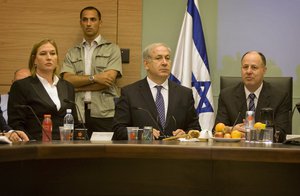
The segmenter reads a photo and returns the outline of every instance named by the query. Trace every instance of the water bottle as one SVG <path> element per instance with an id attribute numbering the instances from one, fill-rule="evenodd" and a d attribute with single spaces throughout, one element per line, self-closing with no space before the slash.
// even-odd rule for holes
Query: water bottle
<path id="1" fill-rule="evenodd" d="M 43 142 L 47 142 L 52 141 L 52 124 L 51 115 L 49 114 L 44 114 L 44 117 L 42 125 L 43 128 L 42 133 L 42 140 Z"/>
<path id="2" fill-rule="evenodd" d="M 74 119 L 72 113 L 72 109 L 67 109 L 66 112 L 66 114 L 64 118 L 64 129 L 66 130 L 70 130 L 71 134 L 71 140 L 73 139 L 74 131 Z"/>
<path id="3" fill-rule="evenodd" d="M 256 140 L 256 136 L 254 127 L 255 121 L 255 115 L 254 111 L 246 111 L 245 122 L 245 141 L 247 142 L 251 142 Z"/>

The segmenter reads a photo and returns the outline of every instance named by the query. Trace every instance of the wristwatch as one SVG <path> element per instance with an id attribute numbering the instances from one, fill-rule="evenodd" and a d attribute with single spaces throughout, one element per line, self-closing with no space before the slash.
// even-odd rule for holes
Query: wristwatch
<path id="1" fill-rule="evenodd" d="M 92 75 L 89 76 L 89 81 L 92 83 L 94 83 L 94 78 L 96 78 Z"/>

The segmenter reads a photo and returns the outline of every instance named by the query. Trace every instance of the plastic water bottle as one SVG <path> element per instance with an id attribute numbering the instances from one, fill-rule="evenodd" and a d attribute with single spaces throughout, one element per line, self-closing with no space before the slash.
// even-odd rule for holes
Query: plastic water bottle
<path id="1" fill-rule="evenodd" d="M 255 113 L 252 111 L 246 111 L 245 122 L 245 141 L 248 142 L 252 142 L 256 140 L 256 136 L 255 132 L 256 133 L 254 128 L 255 120 Z"/>
<path id="2" fill-rule="evenodd" d="M 67 109 L 66 112 L 66 114 L 64 118 L 64 129 L 67 130 L 71 130 L 71 140 L 73 139 L 74 129 L 74 119 L 72 113 L 72 109 Z"/>
<path id="3" fill-rule="evenodd" d="M 43 128 L 42 133 L 42 140 L 43 142 L 47 142 L 52 141 L 52 124 L 51 115 L 49 114 L 44 114 L 44 119 L 42 125 Z"/>

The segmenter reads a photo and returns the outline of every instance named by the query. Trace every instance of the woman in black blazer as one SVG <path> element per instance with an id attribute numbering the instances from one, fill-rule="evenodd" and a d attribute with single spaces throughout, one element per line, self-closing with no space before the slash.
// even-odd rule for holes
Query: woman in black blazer
<path id="1" fill-rule="evenodd" d="M 23 131 L 33 140 L 42 140 L 42 128 L 39 122 L 42 122 L 44 114 L 51 114 L 52 124 L 53 122 L 52 139 L 57 140 L 60 138 L 59 133 L 59 126 L 63 126 L 63 119 L 66 113 L 66 109 L 71 108 L 76 122 L 77 118 L 75 104 L 65 102 L 64 99 L 74 101 L 75 97 L 75 93 L 72 84 L 60 78 L 58 74 L 59 65 L 58 60 L 58 52 L 56 43 L 53 40 L 45 39 L 33 46 L 29 60 L 29 68 L 32 75 L 22 80 L 15 81 L 11 87 L 8 103 L 8 124 L 14 129 Z M 37 120 L 34 113 L 38 116 Z"/>

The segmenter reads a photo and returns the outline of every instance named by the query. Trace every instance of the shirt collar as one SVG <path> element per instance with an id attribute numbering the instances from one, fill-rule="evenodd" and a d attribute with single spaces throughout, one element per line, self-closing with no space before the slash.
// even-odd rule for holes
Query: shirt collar
<path id="1" fill-rule="evenodd" d="M 257 99 L 259 96 L 263 86 L 263 81 L 262 83 L 259 87 L 255 92 L 250 92 L 246 87 L 245 85 L 244 87 L 246 98 L 250 97 L 249 96 L 249 94 L 254 93 Z"/>
<path id="2" fill-rule="evenodd" d="M 101 40 L 101 35 L 99 34 L 93 41 L 92 43 L 96 43 L 96 45 L 99 45 Z M 85 46 L 87 43 L 86 39 L 83 39 L 82 44 Z"/>
<path id="3" fill-rule="evenodd" d="M 166 80 L 161 84 L 157 84 L 154 82 L 148 77 L 147 76 L 147 80 L 151 90 L 151 88 L 155 88 L 155 86 L 161 86 L 165 89 L 168 90 L 168 79 Z"/>
<path id="4" fill-rule="evenodd" d="M 49 84 L 47 80 L 42 77 L 36 73 L 36 75 L 43 85 L 48 84 Z M 58 76 L 54 75 L 53 80 L 53 84 L 50 84 L 52 86 L 56 86 L 59 80 Z"/>

